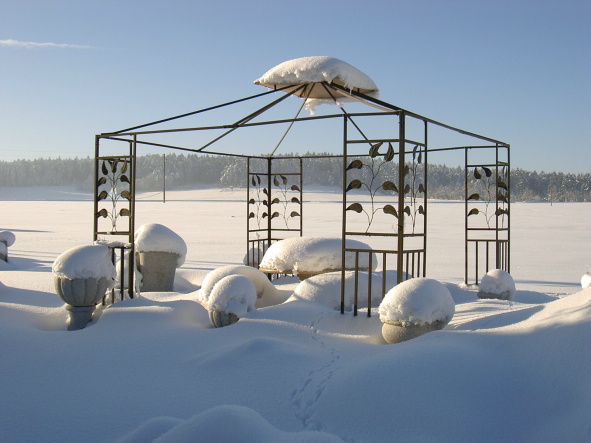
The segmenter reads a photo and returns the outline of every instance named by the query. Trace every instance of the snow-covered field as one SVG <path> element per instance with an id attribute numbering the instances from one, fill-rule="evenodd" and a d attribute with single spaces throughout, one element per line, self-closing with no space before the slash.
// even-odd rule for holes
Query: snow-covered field
<path id="1" fill-rule="evenodd" d="M 518 291 L 513 302 L 477 299 L 477 287 L 463 287 L 463 203 L 434 201 L 429 207 L 428 276 L 446 284 L 455 302 L 455 315 L 446 328 L 400 344 L 388 345 L 382 340 L 380 315 L 351 317 L 318 303 L 298 300 L 252 311 L 233 326 L 213 329 L 206 310 L 197 302 L 197 292 L 209 270 L 241 262 L 246 251 L 244 190 L 193 190 L 168 192 L 165 204 L 160 194 L 141 194 L 137 206 L 137 225 L 160 222 L 181 236 L 188 246 L 187 257 L 177 274 L 173 293 L 150 293 L 97 311 L 96 319 L 81 331 L 66 331 L 67 313 L 53 289 L 52 263 L 66 249 L 92 242 L 92 202 L 90 196 L 65 189 L 1 189 L 0 230 L 11 230 L 17 239 L 9 249 L 9 263 L 0 263 L 0 442 L 151 442 L 301 442 L 459 442 L 587 442 L 591 441 L 591 289 L 581 290 L 581 277 L 591 269 L 591 204 L 512 204 L 512 273 Z M 340 236 L 340 191 L 317 189 L 305 195 L 305 235 Z M 285 300 L 295 291 L 297 280 L 285 277 L 276 285 Z"/>

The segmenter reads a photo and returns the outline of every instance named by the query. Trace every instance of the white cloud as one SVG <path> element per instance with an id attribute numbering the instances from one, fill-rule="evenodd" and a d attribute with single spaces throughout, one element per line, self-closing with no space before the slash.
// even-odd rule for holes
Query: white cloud
<path id="1" fill-rule="evenodd" d="M 30 49 L 35 48 L 64 48 L 85 49 L 89 49 L 93 48 L 92 46 L 69 44 L 63 44 L 48 42 L 27 42 L 10 39 L 0 40 L 0 46 L 5 46 Z"/>

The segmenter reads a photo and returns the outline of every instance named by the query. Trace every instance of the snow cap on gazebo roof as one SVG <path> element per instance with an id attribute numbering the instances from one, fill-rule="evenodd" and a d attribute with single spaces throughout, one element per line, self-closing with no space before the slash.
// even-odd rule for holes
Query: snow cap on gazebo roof
<path id="1" fill-rule="evenodd" d="M 351 98 L 347 94 L 340 90 L 323 85 L 322 82 L 338 84 L 350 90 L 354 90 L 373 97 L 378 97 L 378 88 L 371 78 L 350 64 L 336 58 L 325 56 L 314 56 L 295 59 L 283 62 L 268 71 L 253 83 L 275 89 L 283 88 L 284 92 L 291 92 L 303 85 L 309 85 L 294 94 L 306 99 L 306 108 L 313 113 L 315 105 L 326 103 L 335 104 Z"/>

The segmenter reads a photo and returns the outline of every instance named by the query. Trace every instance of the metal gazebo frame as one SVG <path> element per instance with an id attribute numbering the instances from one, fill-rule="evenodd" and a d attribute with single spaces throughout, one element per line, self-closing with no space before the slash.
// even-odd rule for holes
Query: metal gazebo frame
<path id="1" fill-rule="evenodd" d="M 357 315 L 359 262 L 367 254 L 370 264 L 368 315 L 371 315 L 372 272 L 380 276 L 382 298 L 386 291 L 386 271 L 394 266 L 398 284 L 409 276 L 426 276 L 427 230 L 428 155 L 433 152 L 464 151 L 465 211 L 464 223 L 465 257 L 464 283 L 477 282 L 480 274 L 494 267 L 510 271 L 510 144 L 444 124 L 335 83 L 320 82 L 279 88 L 237 100 L 118 131 L 99 134 L 95 138 L 94 241 L 105 243 L 112 249 L 114 262 L 119 259 L 121 280 L 118 296 L 133 298 L 136 291 L 134 283 L 134 257 L 136 157 L 139 145 L 207 154 L 228 155 L 247 158 L 247 249 L 252 266 L 259 266 L 262 252 L 274 242 L 287 237 L 303 235 L 303 158 L 328 155 L 277 156 L 275 152 L 293 125 L 325 119 L 342 121 L 342 154 L 330 157 L 342 157 L 342 267 L 341 312 L 345 312 L 345 255 L 354 254 L 356 258 L 353 313 Z M 348 113 L 339 103 L 341 113 L 300 117 L 272 120 L 260 120 L 264 113 L 292 95 L 306 97 L 306 91 L 321 85 L 334 100 L 344 97 L 360 102 L 373 109 L 369 112 Z M 235 130 L 279 124 L 288 125 L 286 133 L 269 155 L 248 155 L 213 150 L 215 144 Z M 162 129 L 153 129 L 159 125 L 278 93 L 282 95 L 232 124 Z M 152 138 L 167 134 L 183 134 L 206 131 L 224 131 L 198 148 L 162 143 Z M 476 144 L 430 148 L 429 129 L 433 126 L 467 137 Z M 386 117 L 390 121 L 389 136 L 370 137 L 361 129 L 358 120 Z M 103 145 L 107 140 L 121 143 L 128 148 L 118 155 L 104 155 Z M 347 248 L 347 239 L 370 238 L 375 246 L 366 249 Z M 385 217 L 395 229 L 387 230 L 376 221 Z M 360 230 L 359 216 L 366 222 Z M 117 291 L 113 290 L 111 302 L 115 301 Z M 413 124 L 414 132 L 407 130 Z"/>

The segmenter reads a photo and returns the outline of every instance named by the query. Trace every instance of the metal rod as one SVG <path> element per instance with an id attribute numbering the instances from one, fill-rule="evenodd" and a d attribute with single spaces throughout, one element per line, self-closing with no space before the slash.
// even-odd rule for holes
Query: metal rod
<path id="1" fill-rule="evenodd" d="M 398 237 L 397 274 L 397 283 L 401 283 L 403 280 L 403 267 L 404 235 L 404 195 L 403 191 L 405 187 L 405 136 L 405 112 L 401 112 L 399 115 L 399 167 L 398 188 L 400 191 L 398 197 L 398 220 L 397 227 Z"/>

